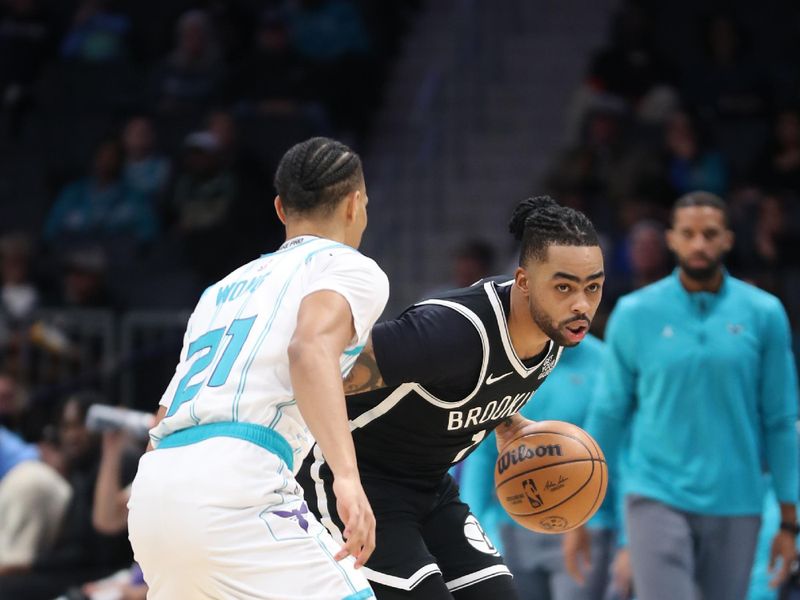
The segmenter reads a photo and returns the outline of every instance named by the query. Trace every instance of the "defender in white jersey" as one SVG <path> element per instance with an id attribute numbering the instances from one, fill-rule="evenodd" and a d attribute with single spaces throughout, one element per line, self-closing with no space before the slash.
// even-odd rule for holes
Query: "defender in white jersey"
<path id="1" fill-rule="evenodd" d="M 131 493 L 129 521 L 130 539 L 154 600 L 233 599 L 306 600 L 364 600 L 375 596 L 359 570 L 374 549 L 375 521 L 360 482 L 346 413 L 342 379 L 350 371 L 388 297 L 388 280 L 379 267 L 357 251 L 366 222 L 367 199 L 360 158 L 345 146 L 327 138 L 314 138 L 291 148 L 281 160 L 275 179 L 277 212 L 287 229 L 287 241 L 277 250 L 242 266 L 206 290 L 190 317 L 177 370 L 160 402 L 159 421 L 150 434 L 153 451 L 144 454 Z M 346 525 L 344 546 L 337 545 L 308 510 L 294 476 L 315 440 L 333 458 L 338 513 Z"/>

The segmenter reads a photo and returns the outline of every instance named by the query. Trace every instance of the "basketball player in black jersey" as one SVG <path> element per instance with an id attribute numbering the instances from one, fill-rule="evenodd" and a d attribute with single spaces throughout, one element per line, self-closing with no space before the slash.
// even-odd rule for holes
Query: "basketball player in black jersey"
<path id="1" fill-rule="evenodd" d="M 581 213 L 559 205 L 548 196 L 524 200 L 515 210 L 509 229 L 521 243 L 520 262 L 513 278 L 491 278 L 413 305 L 396 319 L 375 325 L 372 337 L 344 385 L 362 482 L 376 517 L 376 549 L 364 568 L 379 600 L 505 600 L 518 598 L 509 572 L 499 554 L 462 501 L 448 469 L 465 458 L 496 427 L 499 446 L 510 440 L 531 423 L 517 414 L 556 365 L 563 347 L 578 344 L 587 332 L 600 300 L 604 276 L 602 255 L 592 223 Z M 341 540 L 343 527 L 337 516 L 331 473 L 318 446 L 313 449 L 298 475 L 310 507 L 337 540 Z"/>

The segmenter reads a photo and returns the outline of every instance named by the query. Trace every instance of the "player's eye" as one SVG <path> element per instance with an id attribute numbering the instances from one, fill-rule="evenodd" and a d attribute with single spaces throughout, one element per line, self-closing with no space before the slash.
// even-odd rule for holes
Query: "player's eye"
<path id="1" fill-rule="evenodd" d="M 593 293 L 599 292 L 601 289 L 601 285 L 597 283 L 593 283 L 586 287 L 588 292 Z"/>
<path id="2" fill-rule="evenodd" d="M 565 293 L 569 292 L 571 290 L 571 286 L 567 284 L 562 283 L 556 285 L 556 289 L 560 292 Z"/>

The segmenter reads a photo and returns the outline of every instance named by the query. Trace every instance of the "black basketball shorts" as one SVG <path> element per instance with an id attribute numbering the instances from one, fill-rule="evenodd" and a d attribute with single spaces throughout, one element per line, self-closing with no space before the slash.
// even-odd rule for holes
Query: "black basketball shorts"
<path id="1" fill-rule="evenodd" d="M 435 490 L 421 491 L 399 482 L 374 476 L 362 470 L 361 481 L 372 507 L 376 520 L 376 549 L 362 570 L 369 580 L 401 590 L 411 590 L 427 577 L 440 574 L 451 592 L 493 577 L 511 575 L 499 554 L 465 503 L 460 501 L 457 483 L 448 474 Z M 304 489 L 307 504 L 338 543 L 342 541 L 343 525 L 337 514 L 330 469 L 319 457 L 319 449 L 308 457 L 297 478 Z"/>

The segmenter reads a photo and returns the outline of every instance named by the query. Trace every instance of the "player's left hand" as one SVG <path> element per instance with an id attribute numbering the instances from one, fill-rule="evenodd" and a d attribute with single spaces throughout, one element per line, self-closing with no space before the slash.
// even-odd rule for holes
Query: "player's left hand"
<path id="1" fill-rule="evenodd" d="M 792 565 L 797 558 L 797 552 L 795 542 L 795 538 L 791 533 L 784 531 L 779 531 L 773 539 L 770 552 L 769 571 L 771 574 L 775 574 L 768 584 L 773 589 L 777 588 L 785 582 L 789 576 Z M 778 566 L 778 560 L 780 557 L 780 566 Z"/>
<path id="2" fill-rule="evenodd" d="M 565 533 L 562 539 L 562 551 L 566 570 L 570 577 L 580 585 L 584 585 L 585 581 L 585 575 L 591 568 L 591 543 L 589 534 L 586 527 L 582 526 Z"/>
<path id="3" fill-rule="evenodd" d="M 356 559 L 354 568 L 359 568 L 367 562 L 375 547 L 375 531 L 376 521 L 371 507 L 358 477 L 334 477 L 333 487 L 336 498 L 338 514 L 345 526 L 343 534 L 346 543 L 335 556 L 335 560 L 341 560 L 350 555 Z"/>

